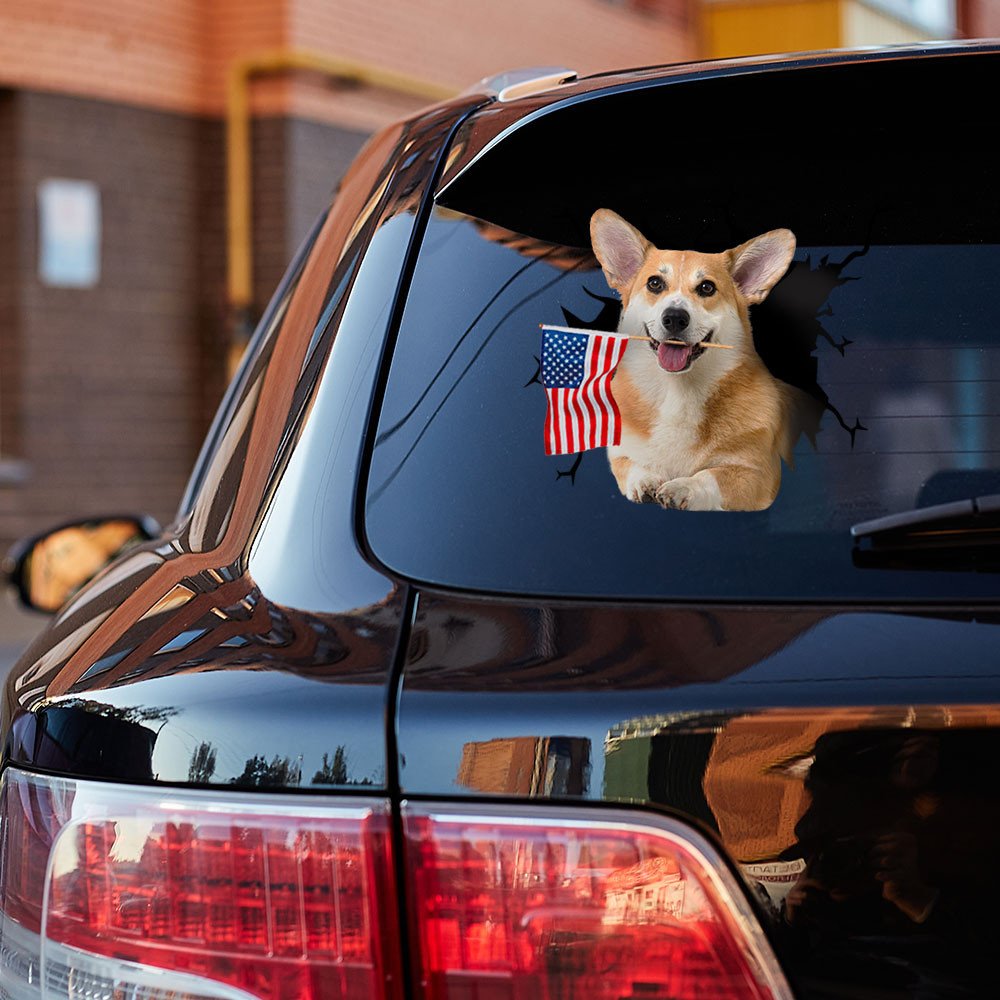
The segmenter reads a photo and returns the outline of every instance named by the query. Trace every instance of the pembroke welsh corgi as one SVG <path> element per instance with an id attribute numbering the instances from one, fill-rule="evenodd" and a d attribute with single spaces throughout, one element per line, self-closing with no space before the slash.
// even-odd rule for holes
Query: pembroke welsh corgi
<path id="1" fill-rule="evenodd" d="M 619 333 L 646 339 L 630 341 L 611 384 L 622 418 L 621 444 L 607 448 L 611 468 L 623 495 L 634 502 L 659 502 L 663 507 L 692 510 L 760 510 L 772 505 L 780 486 L 781 459 L 792 465 L 792 450 L 803 425 L 820 405 L 813 398 L 773 377 L 754 350 L 748 307 L 763 300 L 789 267 L 797 244 L 792 231 L 777 228 L 723 253 L 660 250 L 614 211 L 600 208 L 591 218 L 592 245 L 609 285 L 620 293 L 622 305 Z M 731 349 L 709 349 L 706 344 L 724 345 Z"/>

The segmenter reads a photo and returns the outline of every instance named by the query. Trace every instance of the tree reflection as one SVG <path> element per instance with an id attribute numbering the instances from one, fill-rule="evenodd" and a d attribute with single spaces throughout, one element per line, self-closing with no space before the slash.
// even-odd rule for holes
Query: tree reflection
<path id="1" fill-rule="evenodd" d="M 263 755 L 255 755 L 246 761 L 243 772 L 230 780 L 230 784 L 242 786 L 259 787 L 279 787 L 298 786 L 301 781 L 301 759 L 292 760 L 292 758 L 275 755 L 269 763 Z"/>
<path id="2" fill-rule="evenodd" d="M 230 779 L 229 784 L 239 786 L 261 788 L 294 787 L 302 784 L 302 756 L 293 757 L 276 755 L 269 760 L 264 754 L 258 754 L 246 760 L 242 773 Z M 321 765 L 314 773 L 309 784 L 324 786 L 350 786 L 371 787 L 382 781 L 378 774 L 359 778 L 350 776 L 347 746 L 338 744 L 332 755 L 323 752 Z M 195 752 L 189 772 L 189 779 L 193 781 L 210 781 L 215 767 L 215 749 L 203 742 Z M 194 777 L 196 762 L 205 766 L 204 777 Z"/>
<path id="3" fill-rule="evenodd" d="M 342 785 L 348 783 L 348 775 L 346 761 L 346 747 L 340 744 L 335 750 L 332 763 L 330 762 L 328 753 L 324 753 L 322 759 L 322 767 L 316 771 L 310 784 L 325 784 Z"/>
<path id="4" fill-rule="evenodd" d="M 73 709 L 129 724 L 139 725 L 151 728 L 150 724 L 160 723 L 159 728 L 171 718 L 179 714 L 179 709 L 171 707 L 117 706 L 93 700 L 73 697 L 63 699 L 53 703 L 53 707 L 64 709 Z"/>
<path id="5" fill-rule="evenodd" d="M 211 781 L 216 769 L 217 750 L 208 742 L 201 742 L 193 753 L 188 772 L 188 781 L 194 783 L 207 783 Z"/>
<path id="6" fill-rule="evenodd" d="M 312 785 L 338 785 L 371 786 L 375 783 L 372 777 L 366 777 L 359 779 L 353 779 L 349 777 L 347 752 L 345 745 L 338 745 L 335 750 L 331 761 L 329 754 L 324 753 L 322 757 L 322 766 L 315 773 L 311 781 Z"/>

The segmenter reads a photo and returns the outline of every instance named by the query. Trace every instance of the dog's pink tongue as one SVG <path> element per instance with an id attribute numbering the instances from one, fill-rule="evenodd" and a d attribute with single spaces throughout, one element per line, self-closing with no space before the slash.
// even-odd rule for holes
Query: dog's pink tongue
<path id="1" fill-rule="evenodd" d="M 691 345 L 679 345 L 662 343 L 657 347 L 658 362 L 665 371 L 676 372 L 683 370 L 688 362 L 692 349 Z"/>

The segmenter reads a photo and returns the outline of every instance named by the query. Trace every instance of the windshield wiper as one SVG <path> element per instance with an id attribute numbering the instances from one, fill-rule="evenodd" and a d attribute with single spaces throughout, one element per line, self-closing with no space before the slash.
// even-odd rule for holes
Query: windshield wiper
<path id="1" fill-rule="evenodd" d="M 858 567 L 884 568 L 974 570 L 989 572 L 1000 572 L 1000 493 L 914 509 L 855 524 L 850 530 L 854 541 L 853 562 Z"/>

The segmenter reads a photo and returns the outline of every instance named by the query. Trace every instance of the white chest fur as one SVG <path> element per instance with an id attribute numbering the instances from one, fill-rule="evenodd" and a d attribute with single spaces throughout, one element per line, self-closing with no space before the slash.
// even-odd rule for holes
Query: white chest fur
<path id="1" fill-rule="evenodd" d="M 618 369 L 630 382 L 635 391 L 629 405 L 622 406 L 625 425 L 620 446 L 609 449 L 609 458 L 625 456 L 657 475 L 667 479 L 692 475 L 704 466 L 704 448 L 700 433 L 707 403 L 719 381 L 735 362 L 728 351 L 709 352 L 694 361 L 690 371 L 675 374 L 664 372 L 659 366 L 655 353 L 644 342 L 636 341 L 630 344 Z M 640 412 L 630 413 L 630 406 L 636 407 Z"/>

